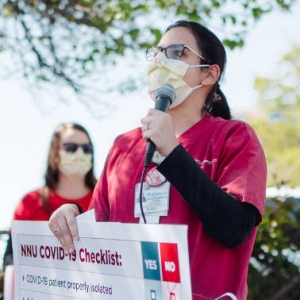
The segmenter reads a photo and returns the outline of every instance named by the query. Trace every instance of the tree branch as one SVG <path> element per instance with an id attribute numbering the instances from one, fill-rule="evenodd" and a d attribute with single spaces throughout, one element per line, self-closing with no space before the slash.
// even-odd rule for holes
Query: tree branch
<path id="1" fill-rule="evenodd" d="M 281 300 L 286 298 L 287 293 L 291 291 L 299 282 L 300 284 L 300 274 L 290 280 L 288 284 L 285 285 L 268 300 Z"/>

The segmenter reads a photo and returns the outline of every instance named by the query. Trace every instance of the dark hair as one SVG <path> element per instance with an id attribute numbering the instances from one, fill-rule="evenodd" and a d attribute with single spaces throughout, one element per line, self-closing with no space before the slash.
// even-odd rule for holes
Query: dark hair
<path id="1" fill-rule="evenodd" d="M 225 69 L 226 63 L 226 52 L 224 47 L 222 43 L 216 35 L 204 26 L 194 22 L 181 20 L 174 23 L 167 28 L 166 32 L 173 28 L 180 27 L 184 27 L 190 30 L 194 37 L 197 43 L 198 47 L 201 51 L 201 54 L 205 59 L 204 63 L 211 64 L 216 64 L 220 67 L 221 74 L 218 81 L 215 83 L 207 97 L 204 108 L 207 111 L 214 116 L 219 116 L 225 119 L 231 119 L 231 115 L 230 108 L 228 104 L 227 100 L 220 88 L 219 82 Z"/>
<path id="2" fill-rule="evenodd" d="M 54 132 L 50 143 L 50 147 L 48 156 L 47 165 L 45 176 L 45 186 L 54 191 L 59 180 L 59 173 L 58 169 L 59 159 L 59 145 L 62 134 L 69 129 L 73 129 L 78 130 L 84 132 L 87 136 L 93 147 L 93 144 L 90 137 L 86 129 L 82 126 L 76 123 L 65 123 L 60 125 L 56 128 Z M 94 173 L 94 150 L 92 153 L 92 167 L 89 171 L 85 176 L 85 185 L 92 190 L 93 190 L 96 184 L 96 179 Z"/>

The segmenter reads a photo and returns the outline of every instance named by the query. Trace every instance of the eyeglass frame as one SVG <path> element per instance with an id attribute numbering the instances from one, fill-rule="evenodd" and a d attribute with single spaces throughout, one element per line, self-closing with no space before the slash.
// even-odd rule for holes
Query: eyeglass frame
<path id="1" fill-rule="evenodd" d="M 161 47 L 159 46 L 155 47 L 151 47 L 147 49 L 146 50 L 146 60 L 148 61 L 152 61 L 159 52 L 164 52 L 164 53 L 168 59 L 178 59 L 182 56 L 185 49 L 187 49 L 191 51 L 196 55 L 202 60 L 206 62 L 208 61 L 194 50 L 192 48 L 185 44 L 178 43 L 176 44 L 172 44 L 166 47 Z M 167 53 L 167 49 L 175 46 L 182 46 L 182 51 L 180 55 L 176 58 L 168 57 Z M 149 51 L 153 50 L 155 49 L 159 50 L 154 55 L 154 50 L 153 53 L 153 57 L 152 59 L 148 59 L 149 55 Z"/>

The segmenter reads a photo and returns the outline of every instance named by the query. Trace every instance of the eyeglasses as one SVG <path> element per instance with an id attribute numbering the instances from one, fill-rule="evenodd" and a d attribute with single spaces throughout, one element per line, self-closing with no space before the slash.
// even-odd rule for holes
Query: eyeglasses
<path id="1" fill-rule="evenodd" d="M 92 154 L 93 150 L 93 148 L 91 144 L 89 143 L 80 144 L 74 143 L 68 142 L 70 143 L 65 143 L 64 142 L 63 147 L 66 152 L 75 153 L 77 151 L 78 147 L 81 147 L 84 153 L 87 154 Z"/>
<path id="2" fill-rule="evenodd" d="M 201 59 L 206 62 L 206 59 L 199 54 L 194 50 L 188 46 L 184 44 L 173 44 L 166 47 L 152 47 L 147 49 L 146 52 L 146 57 L 147 61 L 153 61 L 153 60 L 159 52 L 164 52 L 167 58 L 172 59 L 178 59 L 182 56 L 185 49 L 187 49 L 191 51 Z"/>

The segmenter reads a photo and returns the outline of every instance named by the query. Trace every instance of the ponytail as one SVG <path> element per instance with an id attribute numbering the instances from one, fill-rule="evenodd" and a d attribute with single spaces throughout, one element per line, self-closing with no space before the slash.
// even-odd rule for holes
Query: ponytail
<path id="1" fill-rule="evenodd" d="M 220 88 L 220 87 L 219 83 L 216 83 L 214 87 L 212 89 L 208 96 L 204 107 L 206 111 L 210 113 L 213 116 L 217 117 L 221 117 L 228 120 L 232 118 L 230 108 L 227 101 L 226 97 Z"/>

